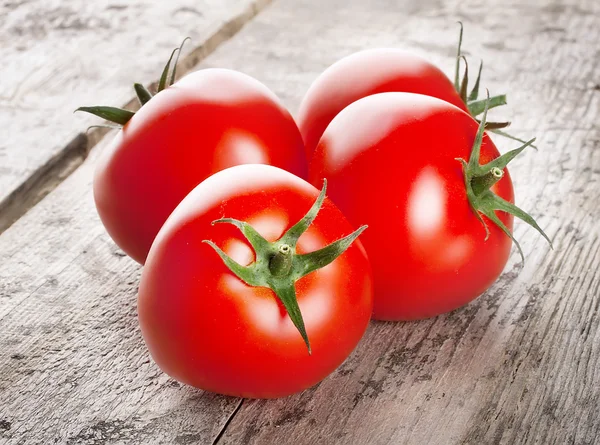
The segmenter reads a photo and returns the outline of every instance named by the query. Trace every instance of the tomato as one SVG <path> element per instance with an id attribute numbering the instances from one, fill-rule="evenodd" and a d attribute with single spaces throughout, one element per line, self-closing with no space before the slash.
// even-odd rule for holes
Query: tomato
<path id="1" fill-rule="evenodd" d="M 206 69 L 188 75 L 151 98 L 124 126 L 112 143 L 102 154 L 96 169 L 94 181 L 94 196 L 99 215 L 111 237 L 127 254 L 140 263 L 144 263 L 153 240 L 170 213 L 193 188 L 213 173 L 238 164 L 257 163 L 274 165 L 306 178 L 307 167 L 301 135 L 293 119 L 273 93 L 257 80 L 238 72 L 222 69 Z"/>
<path id="2" fill-rule="evenodd" d="M 374 94 L 386 92 L 409 92 L 422 94 L 439 98 L 467 111 L 467 107 L 457 92 L 453 84 L 440 69 L 421 57 L 398 49 L 385 48 L 360 51 L 344 58 L 335 63 L 326 70 L 314 81 L 301 102 L 298 119 L 298 123 L 306 148 L 307 156 L 311 156 L 323 133 L 333 118 L 347 106 L 359 99 Z"/>
<path id="3" fill-rule="evenodd" d="M 293 229 L 295 237 L 287 231 L 311 208 L 312 219 L 317 214 L 319 202 L 310 208 L 319 192 L 304 180 L 275 167 L 260 165 L 243 165 L 224 170 L 210 177 L 194 189 L 178 206 L 160 231 L 151 249 L 142 275 L 138 304 L 142 334 L 152 356 L 161 369 L 179 381 L 206 390 L 229 395 L 257 398 L 281 397 L 306 389 L 324 378 L 343 362 L 357 344 L 365 331 L 372 312 L 372 280 L 369 261 L 359 241 L 352 242 L 362 229 L 345 238 L 327 249 L 337 248 L 335 255 L 310 255 L 354 230 L 341 213 L 327 198 L 313 223 L 303 221 L 303 230 Z M 319 257 L 323 267 L 298 279 L 302 275 L 315 268 L 302 266 L 302 261 Z M 291 259 L 287 269 L 276 259 L 281 252 L 287 252 Z M 252 238 L 254 230 L 266 239 L 259 242 Z"/>
<path id="4" fill-rule="evenodd" d="M 484 292 L 500 276 L 509 256 L 514 213 L 541 231 L 532 219 L 514 205 L 513 187 L 509 173 L 504 168 L 510 159 L 532 141 L 500 158 L 497 148 L 483 131 L 484 120 L 480 126 L 464 111 L 447 102 L 428 96 L 406 93 L 384 93 L 363 98 L 344 109 L 328 126 L 314 154 L 309 170 L 310 181 L 315 185 L 328 178 L 331 198 L 353 224 L 366 223 L 370 229 L 361 237 L 373 268 L 375 288 L 374 318 L 385 320 L 412 320 L 434 316 L 460 307 Z M 464 167 L 459 158 L 470 161 Z"/>

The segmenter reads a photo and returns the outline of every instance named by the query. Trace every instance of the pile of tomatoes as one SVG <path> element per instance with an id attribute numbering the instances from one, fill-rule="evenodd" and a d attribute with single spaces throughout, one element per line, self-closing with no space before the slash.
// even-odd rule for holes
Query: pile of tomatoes
<path id="1" fill-rule="evenodd" d="M 138 300 L 139 319 L 143 337 L 154 360 L 168 374 L 182 382 L 213 392 L 253 398 L 282 397 L 311 387 L 336 369 L 357 345 L 371 320 L 417 320 L 454 310 L 479 296 L 498 278 L 508 259 L 512 243 L 513 215 L 523 219 L 546 236 L 531 217 L 514 205 L 513 187 L 506 165 L 533 140 L 501 156 L 487 132 L 501 132 L 508 123 L 488 122 L 487 109 L 505 103 L 505 96 L 479 97 L 479 75 L 473 89 L 467 93 L 467 72 L 460 82 L 460 43 L 455 80 L 453 84 L 438 68 L 420 57 L 395 49 L 365 50 L 338 61 L 317 78 L 302 101 L 297 123 L 269 88 L 247 75 L 227 69 L 206 69 L 192 73 L 175 82 L 174 52 L 166 66 L 154 95 L 141 85 L 134 85 L 142 106 L 136 113 L 106 106 L 80 108 L 122 125 L 112 145 L 101 154 L 94 180 L 94 196 L 99 215 L 110 236 L 133 259 L 144 265 Z"/>

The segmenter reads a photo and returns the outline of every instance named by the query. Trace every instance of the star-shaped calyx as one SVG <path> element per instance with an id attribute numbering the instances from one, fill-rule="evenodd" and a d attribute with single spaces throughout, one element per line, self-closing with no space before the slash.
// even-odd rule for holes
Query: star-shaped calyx
<path id="1" fill-rule="evenodd" d="M 313 222 L 322 206 L 326 191 L 326 180 L 323 187 L 317 199 L 306 215 L 286 232 L 281 238 L 274 242 L 269 242 L 263 237 L 248 223 L 230 218 L 224 218 L 214 221 L 213 224 L 222 223 L 232 224 L 237 227 L 255 251 L 255 261 L 247 266 L 240 265 L 210 240 L 203 241 L 212 247 L 232 273 L 249 286 L 270 288 L 274 292 L 285 308 L 290 318 L 302 337 L 310 355 L 311 347 L 296 295 L 295 282 L 309 274 L 328 265 L 345 252 L 359 235 L 366 229 L 365 224 L 352 233 L 319 250 L 305 254 L 297 254 L 296 249 L 299 238 L 309 227 Z"/>
<path id="2" fill-rule="evenodd" d="M 511 161 L 527 147 L 532 145 L 534 138 L 526 142 L 518 148 L 510 151 L 499 157 L 483 165 L 480 164 L 480 152 L 486 125 L 487 114 L 491 100 L 488 93 L 488 98 L 485 102 L 482 116 L 468 162 L 461 158 L 456 159 L 462 163 L 467 196 L 471 207 L 485 228 L 487 241 L 489 234 L 489 228 L 481 216 L 484 215 L 501 229 L 507 236 L 511 238 L 517 247 L 524 262 L 524 257 L 521 247 L 510 231 L 497 216 L 496 211 L 500 210 L 511 214 L 519 218 L 534 228 L 549 242 L 552 248 L 552 243 L 545 233 L 530 215 L 515 205 L 505 200 L 491 191 L 491 187 L 504 176 L 504 170 L 510 161 Z"/>

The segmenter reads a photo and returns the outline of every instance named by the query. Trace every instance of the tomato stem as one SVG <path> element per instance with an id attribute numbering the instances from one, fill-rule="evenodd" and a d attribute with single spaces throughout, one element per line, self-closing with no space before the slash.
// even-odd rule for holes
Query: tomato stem
<path id="1" fill-rule="evenodd" d="M 471 92 L 467 94 L 468 83 L 469 79 L 469 70 L 466 57 L 462 54 L 463 24 L 459 21 L 458 23 L 460 27 L 455 65 L 454 82 L 454 87 L 469 111 L 473 118 L 477 118 L 483 111 L 485 104 L 488 103 L 488 109 L 507 104 L 507 100 L 505 95 L 499 95 L 483 100 L 478 100 L 483 65 L 483 61 L 480 62 L 478 73 L 475 83 Z M 525 143 L 525 141 L 520 139 L 500 130 L 510 125 L 510 122 L 487 122 L 485 129 L 491 132 L 513 140 Z M 461 60 L 464 61 L 465 66 L 463 78 L 460 80 L 460 74 Z M 532 148 L 537 148 L 533 144 Z"/>
<path id="2" fill-rule="evenodd" d="M 500 168 L 494 167 L 492 169 L 481 176 L 474 176 L 471 180 L 471 184 L 473 191 L 477 196 L 481 195 L 484 191 L 488 190 L 495 184 L 504 176 L 504 172 Z"/>
<path id="3" fill-rule="evenodd" d="M 135 113 L 131 111 L 109 106 L 92 106 L 88 107 L 78 107 L 75 111 L 83 111 L 119 125 L 123 126 L 133 117 Z M 175 79 L 177 63 L 183 47 L 186 41 L 191 38 L 186 37 L 178 48 L 173 50 L 167 63 L 162 71 L 158 85 L 157 92 L 161 91 L 174 83 Z M 134 88 L 137 97 L 142 107 L 152 99 L 152 95 L 141 83 L 134 83 Z M 174 54 L 177 54 L 173 68 L 169 80 L 169 72 Z"/>
<path id="4" fill-rule="evenodd" d="M 274 253 L 269 262 L 269 269 L 272 275 L 278 277 L 287 275 L 290 271 L 292 266 L 292 251 L 291 247 L 287 244 L 284 243 L 278 246 L 277 252 Z"/>
<path id="5" fill-rule="evenodd" d="M 264 238 L 251 226 L 245 222 L 230 218 L 222 218 L 212 223 L 228 223 L 236 226 L 253 248 L 255 252 L 255 261 L 247 266 L 242 266 L 231 258 L 210 240 L 203 240 L 216 251 L 230 271 L 246 284 L 256 287 L 267 287 L 273 291 L 285 308 L 291 320 L 297 328 L 307 347 L 308 353 L 311 354 L 311 347 L 297 299 L 295 288 L 295 282 L 301 278 L 329 264 L 345 252 L 359 235 L 365 230 L 366 226 L 361 227 L 349 235 L 334 242 L 319 250 L 305 254 L 296 253 L 297 242 L 300 237 L 310 226 L 319 213 L 325 198 L 327 184 L 325 180 L 323 187 L 315 202 L 303 218 L 293 226 L 278 240 L 274 242 L 269 242 Z"/>
<path id="6" fill-rule="evenodd" d="M 503 178 L 505 166 L 528 146 L 532 146 L 535 138 L 528 141 L 520 147 L 510 151 L 484 165 L 480 165 L 480 152 L 486 125 L 487 114 L 491 101 L 488 90 L 483 114 L 471 152 L 468 162 L 463 159 L 458 159 L 462 164 L 467 196 L 471 207 L 477 217 L 483 225 L 486 233 L 486 241 L 489 237 L 490 233 L 488 226 L 482 216 L 484 216 L 496 225 L 508 236 L 514 241 L 524 262 L 524 257 L 521 247 L 510 231 L 499 218 L 495 212 L 499 210 L 516 216 L 534 228 L 549 242 L 552 248 L 552 243 L 549 238 L 532 217 L 520 208 L 496 195 L 489 189 Z"/>

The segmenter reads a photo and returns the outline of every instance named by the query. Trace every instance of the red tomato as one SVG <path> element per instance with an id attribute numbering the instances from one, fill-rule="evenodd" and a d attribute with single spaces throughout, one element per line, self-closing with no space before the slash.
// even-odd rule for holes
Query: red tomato
<path id="1" fill-rule="evenodd" d="M 322 73 L 313 83 L 306 94 L 300 106 L 298 123 L 306 148 L 307 156 L 311 156 L 323 133 L 333 118 L 347 106 L 359 99 L 373 94 L 387 92 L 409 92 L 422 94 L 439 98 L 467 111 L 467 107 L 461 99 L 454 86 L 441 70 L 426 60 L 416 55 L 392 48 L 360 51 L 344 58 L 335 63 Z"/>
<path id="2" fill-rule="evenodd" d="M 196 187 L 178 206 L 160 231 L 150 252 L 143 272 L 138 300 L 139 318 L 143 336 L 152 356 L 161 369 L 179 381 L 210 391 L 242 397 L 265 398 L 285 396 L 308 388 L 324 378 L 343 362 L 357 344 L 365 331 L 372 312 L 372 281 L 369 262 L 361 244 L 356 241 L 340 256 L 328 265 L 299 279 L 295 284 L 297 300 L 312 350 L 311 356 L 302 337 L 272 289 L 249 286 L 228 269 L 219 256 L 204 240 L 211 240 L 242 266 L 252 263 L 258 255 L 238 229 L 230 224 L 211 224 L 215 219 L 230 217 L 247 222 L 270 242 L 276 241 L 308 211 L 319 192 L 305 181 L 287 172 L 270 166 L 247 165 L 234 167 L 215 174 Z M 325 200 L 322 210 L 297 243 L 298 255 L 313 252 L 352 232 L 352 228 L 343 215 L 329 200 Z"/>
<path id="3" fill-rule="evenodd" d="M 293 119 L 273 93 L 257 80 L 238 72 L 222 69 L 206 69 L 191 74 L 156 95 L 135 114 L 117 135 L 112 145 L 103 152 L 96 170 L 94 182 L 94 197 L 101 220 L 114 241 L 129 255 L 142 264 L 157 233 L 171 212 L 193 188 L 213 173 L 238 164 L 255 163 L 270 164 L 287 170 L 301 177 L 306 177 L 307 168 L 302 139 Z"/>
<path id="4" fill-rule="evenodd" d="M 470 206 L 467 196 L 463 168 L 456 158 L 469 159 L 479 125 L 465 112 L 447 102 L 428 96 L 404 93 L 384 93 L 361 99 L 345 109 L 330 123 L 314 154 L 309 171 L 310 181 L 316 185 L 326 177 L 329 182 L 329 195 L 352 224 L 366 223 L 370 226 L 361 238 L 369 256 L 373 269 L 375 288 L 374 318 L 386 320 L 410 320 L 434 316 L 462 306 L 482 293 L 497 279 L 508 259 L 512 241 L 499 227 L 484 217 L 490 232 L 487 240 L 484 226 Z M 505 171 L 504 177 L 491 188 L 492 192 L 509 202 L 514 201 L 513 188 L 509 173 Z M 481 148 L 481 164 L 498 157 L 499 153 L 491 140 L 485 134 Z M 512 230 L 513 216 L 500 211 L 497 216 L 508 229 Z"/>

